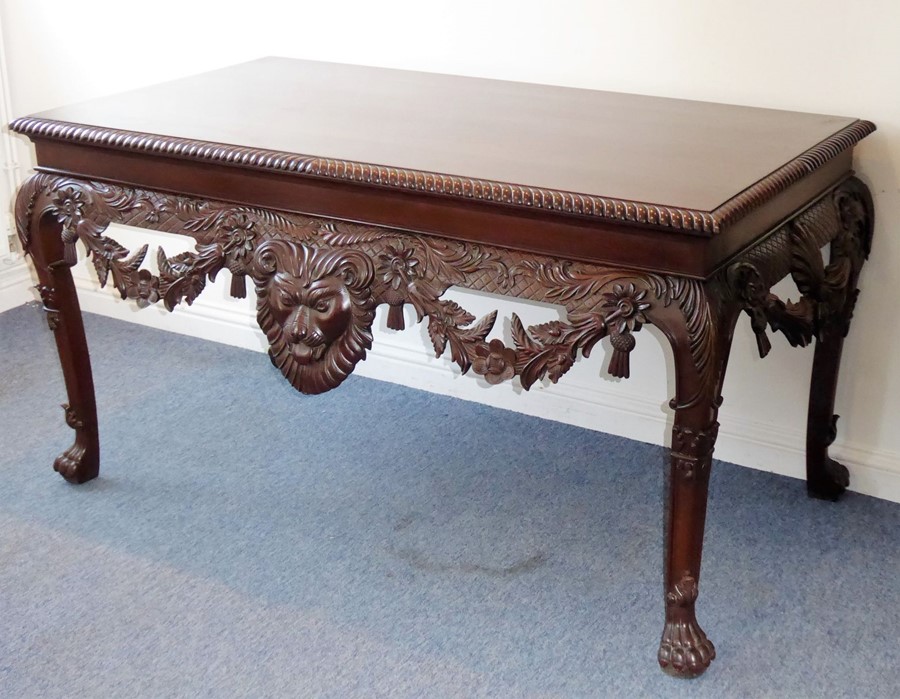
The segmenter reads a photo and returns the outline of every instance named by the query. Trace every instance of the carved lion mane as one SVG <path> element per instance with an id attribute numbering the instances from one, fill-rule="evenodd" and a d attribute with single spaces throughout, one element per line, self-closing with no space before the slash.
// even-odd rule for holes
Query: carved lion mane
<path id="1" fill-rule="evenodd" d="M 325 249 L 285 240 L 268 240 L 258 246 L 249 272 L 256 282 L 258 324 L 269 339 L 271 359 L 295 388 L 304 393 L 317 394 L 335 388 L 349 375 L 371 346 L 375 303 L 371 296 L 371 286 L 374 275 L 372 261 L 361 252 L 333 249 Z"/>

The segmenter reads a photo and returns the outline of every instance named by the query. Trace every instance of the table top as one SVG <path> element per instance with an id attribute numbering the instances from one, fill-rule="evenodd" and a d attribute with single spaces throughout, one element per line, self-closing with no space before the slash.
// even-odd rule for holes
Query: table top
<path id="1" fill-rule="evenodd" d="M 711 235 L 756 206 L 761 205 L 874 130 L 872 123 L 850 118 L 407 71 L 278 58 L 268 58 L 15 120 L 10 128 L 35 138 L 95 144 L 103 147 L 361 183 L 623 221 L 638 221 Z"/>

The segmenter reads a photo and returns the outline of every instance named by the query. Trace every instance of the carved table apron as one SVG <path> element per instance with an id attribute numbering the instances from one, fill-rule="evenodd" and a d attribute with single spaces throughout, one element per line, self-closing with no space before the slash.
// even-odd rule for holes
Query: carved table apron
<path id="1" fill-rule="evenodd" d="M 545 378 L 554 383 L 605 336 L 613 347 L 608 372 L 627 379 L 635 335 L 646 322 L 657 326 L 672 344 L 676 375 L 666 538 L 665 623 L 657 659 L 664 670 L 687 677 L 704 672 L 716 651 L 695 619 L 708 484 L 724 374 L 735 324 L 742 309 L 749 315 L 762 357 L 769 351 L 766 328 L 783 332 L 793 346 L 816 341 L 807 438 L 807 490 L 815 496 L 834 500 L 848 485 L 847 470 L 827 455 L 835 434 L 834 402 L 840 356 L 857 295 L 857 280 L 871 243 L 873 212 L 869 190 L 850 171 L 852 147 L 875 128 L 865 121 L 308 62 L 267 59 L 191 79 L 15 121 L 11 126 L 36 144 L 39 172 L 21 187 L 15 216 L 22 246 L 33 260 L 49 325 L 54 330 L 68 395 L 64 414 L 76 440 L 53 464 L 65 479 L 79 484 L 99 475 L 99 435 L 90 361 L 71 272 L 80 240 L 101 280 L 138 305 L 191 303 L 224 267 L 230 272 L 232 296 L 243 297 L 249 284 L 256 292 L 258 323 L 268 338 L 271 360 L 296 389 L 313 395 L 339 386 L 370 348 L 376 306 L 388 305 L 387 326 L 402 330 L 406 303 L 426 325 L 435 353 L 495 384 L 517 377 L 526 390 Z M 273 148 L 257 128 L 232 146 L 216 129 L 230 122 L 226 106 L 257 110 L 244 118 L 267 128 L 284 120 L 284 105 L 254 99 L 219 105 L 222 83 L 252 93 L 256 84 L 293 95 L 295 118 L 311 100 L 326 114 L 358 113 L 348 126 L 300 130 L 295 146 Z M 546 131 L 539 104 L 556 103 L 559 124 L 536 167 L 557 173 L 554 152 L 570 159 L 574 144 L 623 158 L 615 168 L 635 191 L 631 197 L 606 196 L 616 185 L 584 167 L 584 186 L 573 191 L 533 181 L 535 163 L 511 148 Z M 488 340 L 497 312 L 478 319 L 442 296 L 451 285 L 563 306 L 567 318 L 526 328 L 513 314 L 510 338 Z M 158 275 L 144 267 L 148 246 L 130 252 L 104 233 L 110 222 L 192 236 L 196 250 L 171 257 L 157 249 Z M 433 123 L 437 155 L 388 118 L 373 126 L 367 113 L 399 104 L 408 123 Z M 674 177 L 683 198 L 728 185 L 734 190 L 714 207 L 685 206 L 663 198 Z M 642 161 L 643 144 L 662 124 L 672 131 L 671 146 L 660 145 L 652 167 Z M 779 300 L 768 289 L 790 273 L 802 295 L 797 302 Z M 186 89 L 206 106 L 184 108 L 184 125 L 171 127 L 163 116 L 176 112 Z M 397 167 L 365 160 L 397 135 Z M 571 129 L 570 118 L 583 125 L 595 118 L 613 121 L 612 135 Z M 519 166 L 521 176 L 504 180 L 488 177 L 507 158 Z M 473 127 L 463 135 L 439 135 L 447 123 Z M 520 116 L 524 102 L 536 105 L 537 116 Z M 684 161 L 684 142 L 699 161 Z M 324 137 L 335 152 L 316 151 Z M 428 94 L 445 100 L 432 110 Z M 827 266 L 819 252 L 830 244 Z"/>

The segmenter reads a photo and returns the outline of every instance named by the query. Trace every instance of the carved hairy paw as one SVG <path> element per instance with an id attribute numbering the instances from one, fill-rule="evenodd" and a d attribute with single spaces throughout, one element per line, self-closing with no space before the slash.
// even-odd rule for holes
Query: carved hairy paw
<path id="1" fill-rule="evenodd" d="M 53 467 L 67 482 L 79 484 L 97 477 L 99 470 L 99 458 L 95 451 L 86 449 L 77 439 L 74 444 L 55 459 Z"/>
<path id="2" fill-rule="evenodd" d="M 664 671 L 674 676 L 689 678 L 695 677 L 703 673 L 715 657 L 715 647 L 694 619 L 682 621 L 667 621 L 662 637 L 658 654 L 658 662 Z"/>
<path id="3" fill-rule="evenodd" d="M 808 494 L 812 497 L 819 499 L 834 501 L 844 492 L 849 485 L 849 471 L 844 465 L 826 455 L 820 477 L 808 480 L 807 486 Z"/>

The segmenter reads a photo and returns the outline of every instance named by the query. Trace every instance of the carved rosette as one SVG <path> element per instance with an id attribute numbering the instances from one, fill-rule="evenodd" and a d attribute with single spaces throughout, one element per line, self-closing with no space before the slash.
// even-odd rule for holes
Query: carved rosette
<path id="1" fill-rule="evenodd" d="M 413 249 L 407 247 L 387 245 L 382 253 L 377 256 L 378 264 L 377 273 L 384 286 L 382 300 L 389 305 L 387 325 L 390 329 L 397 330 L 405 329 L 403 309 L 406 297 L 402 290 L 408 289 L 411 283 L 419 276 L 418 271 L 419 261 L 414 257 L 415 253 Z"/>
<path id="2" fill-rule="evenodd" d="M 629 377 L 629 357 L 642 324 L 655 322 L 671 308 L 679 310 L 697 373 L 706 381 L 713 367 L 710 359 L 714 329 L 702 282 L 517 253 L 513 251 L 292 213 L 265 210 L 95 182 L 39 174 L 27 184 L 33 195 L 20 198 L 19 229 L 26 251 L 29 247 L 27 222 L 35 215 L 52 215 L 61 226 L 67 264 L 75 263 L 74 243 L 81 240 L 104 287 L 110 279 L 121 295 L 144 307 L 161 301 L 169 311 L 182 301 L 190 305 L 224 267 L 232 273 L 232 295 L 242 297 L 247 275 L 255 281 L 259 321 L 270 342 L 272 359 L 297 389 L 314 394 L 338 386 L 371 346 L 371 326 L 375 305 L 387 304 L 389 328 L 403 329 L 403 305 L 412 306 L 420 323 L 424 320 L 437 357 L 447 352 L 464 373 L 472 369 L 492 385 L 518 377 L 526 390 L 544 378 L 555 383 L 572 366 L 579 353 L 587 357 L 598 342 L 608 336 L 613 350 L 608 370 L 614 377 Z M 496 311 L 478 320 L 455 302 L 440 298 L 452 284 L 563 305 L 568 318 L 525 328 L 517 316 L 511 318 L 511 343 L 489 337 L 497 318 Z M 132 253 L 103 232 L 113 222 L 188 235 L 198 240 L 194 251 L 168 257 L 161 248 L 156 252 L 157 275 L 144 267 L 147 245 Z M 327 287 L 339 301 L 333 318 L 307 302 L 313 288 Z M 304 338 L 300 326 L 306 322 L 316 331 Z M 681 398 L 678 405 L 689 405 L 692 397 Z"/>

